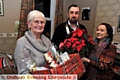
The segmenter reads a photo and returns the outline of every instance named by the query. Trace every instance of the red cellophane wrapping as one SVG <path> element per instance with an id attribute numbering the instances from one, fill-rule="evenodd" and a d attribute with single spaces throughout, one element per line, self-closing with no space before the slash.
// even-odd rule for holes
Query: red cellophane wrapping
<path id="1" fill-rule="evenodd" d="M 77 74 L 79 78 L 85 73 L 85 68 L 83 62 L 81 60 L 81 56 L 80 58 L 79 54 L 71 54 L 69 55 L 70 59 L 71 60 L 66 61 L 64 64 L 60 65 L 56 66 L 58 67 L 47 69 L 49 70 L 44 70 L 34 71 L 33 74 Z"/>

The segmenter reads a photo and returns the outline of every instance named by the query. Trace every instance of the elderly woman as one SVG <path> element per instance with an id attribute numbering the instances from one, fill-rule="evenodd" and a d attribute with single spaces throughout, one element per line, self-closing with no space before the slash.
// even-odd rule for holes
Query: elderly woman
<path id="1" fill-rule="evenodd" d="M 29 30 L 25 32 L 25 35 L 17 40 L 17 42 L 14 55 L 16 64 L 17 65 L 18 73 L 19 74 L 29 74 L 31 73 L 31 69 L 35 66 L 40 68 L 41 69 L 45 69 L 44 67 L 47 63 L 45 58 L 44 55 L 45 53 L 50 52 L 51 52 L 54 57 L 55 55 L 55 49 L 51 42 L 47 37 L 42 34 L 42 33 L 44 30 L 44 29 L 46 22 L 44 14 L 42 12 L 35 10 L 31 11 L 28 15 L 27 24 L 28 24 L 28 28 Z"/>
<path id="2" fill-rule="evenodd" d="M 88 64 L 88 69 L 86 70 L 87 72 L 86 71 L 87 75 L 87 80 L 113 80 L 113 74 L 114 74 L 112 70 L 112 66 L 114 62 L 116 54 L 116 49 L 115 45 L 114 45 L 111 43 L 113 39 L 113 30 L 110 24 L 106 23 L 101 23 L 97 28 L 96 33 L 96 37 L 95 41 L 96 43 L 95 47 L 91 50 L 89 57 L 87 59 L 86 57 L 82 58 L 83 62 L 87 62 Z"/>

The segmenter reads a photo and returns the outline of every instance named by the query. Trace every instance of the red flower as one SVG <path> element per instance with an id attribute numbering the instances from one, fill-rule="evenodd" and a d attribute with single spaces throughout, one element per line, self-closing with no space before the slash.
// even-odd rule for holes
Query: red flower
<path id="1" fill-rule="evenodd" d="M 88 34 L 88 38 L 89 36 L 88 41 L 93 44 L 94 44 L 93 39 L 91 36 L 91 35 Z"/>
<path id="2" fill-rule="evenodd" d="M 68 35 L 69 38 L 67 38 L 63 41 L 65 42 L 60 43 L 59 47 L 61 51 L 62 50 L 63 52 L 63 50 L 68 52 L 69 53 L 76 53 L 76 52 L 80 54 L 81 56 L 85 56 L 86 54 L 87 53 L 88 53 L 89 48 L 92 47 L 93 43 L 93 39 L 92 39 L 91 35 L 87 34 L 86 31 L 78 28 L 74 31 L 70 33 L 72 34 Z"/>
<path id="3" fill-rule="evenodd" d="M 71 42 L 66 42 L 65 46 L 66 44 L 66 48 L 69 48 L 71 46 Z"/>
<path id="4" fill-rule="evenodd" d="M 83 31 L 78 29 L 74 31 L 73 32 L 73 36 L 71 37 L 79 36 L 77 37 L 81 37 L 83 33 Z"/>

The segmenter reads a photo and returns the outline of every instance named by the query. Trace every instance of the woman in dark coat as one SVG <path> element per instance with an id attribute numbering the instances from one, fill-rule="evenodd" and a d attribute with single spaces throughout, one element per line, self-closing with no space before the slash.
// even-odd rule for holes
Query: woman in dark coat
<path id="1" fill-rule="evenodd" d="M 96 38 L 95 40 L 96 44 L 94 48 L 95 49 L 92 49 L 90 53 L 88 58 L 84 57 L 82 58 L 83 62 L 87 62 L 88 63 L 88 67 L 86 71 L 87 76 L 87 80 L 113 80 L 113 76 L 114 74 L 112 70 L 112 66 L 114 62 L 116 54 L 116 49 L 115 45 L 114 45 L 111 43 L 113 39 L 113 30 L 111 26 L 112 25 L 110 25 L 106 23 L 101 23 L 98 27 L 96 31 Z"/>

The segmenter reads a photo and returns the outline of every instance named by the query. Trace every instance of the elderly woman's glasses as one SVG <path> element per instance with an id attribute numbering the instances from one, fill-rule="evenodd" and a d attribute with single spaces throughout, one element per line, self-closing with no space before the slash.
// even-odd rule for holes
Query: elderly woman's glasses
<path id="1" fill-rule="evenodd" d="M 38 25 L 39 24 L 45 24 L 45 22 L 43 21 L 36 20 L 34 21 L 33 22 Z"/>

